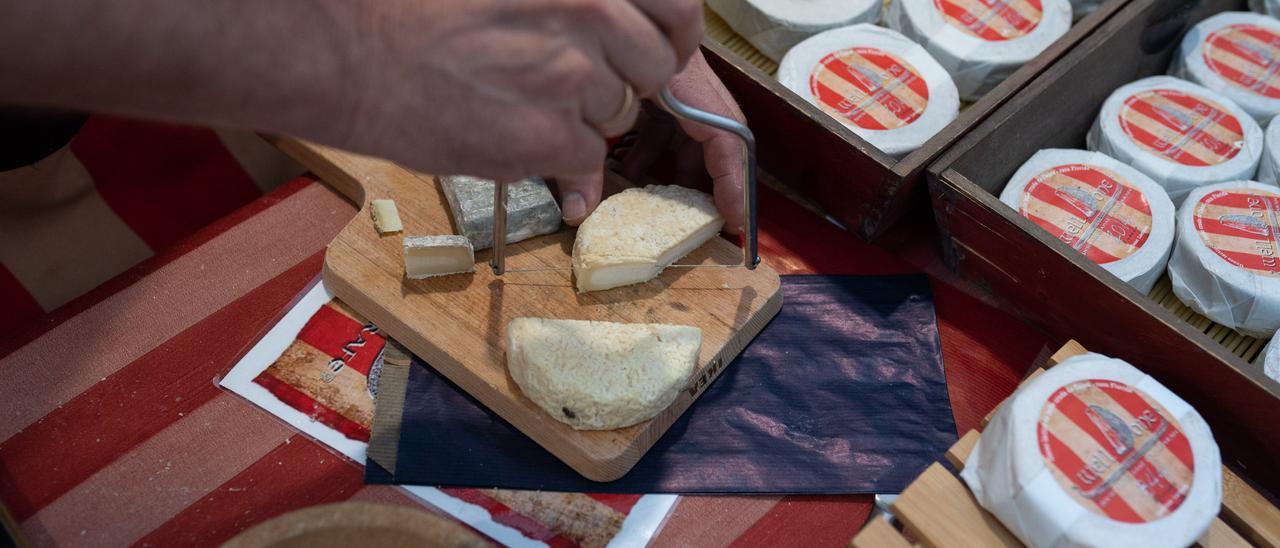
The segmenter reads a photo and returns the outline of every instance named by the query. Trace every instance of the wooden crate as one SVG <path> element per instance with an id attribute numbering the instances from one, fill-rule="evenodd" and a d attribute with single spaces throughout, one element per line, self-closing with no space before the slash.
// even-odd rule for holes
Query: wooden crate
<path id="1" fill-rule="evenodd" d="M 891 505 L 893 513 L 913 539 L 926 546 L 1018 547 L 1022 545 L 996 518 L 982 508 L 961 480 L 941 464 L 935 463 L 903 491 Z M 1200 546 L 1280 547 L 1280 511 L 1232 471 L 1223 466 L 1223 501 L 1219 515 L 1199 542 Z M 876 518 L 871 520 L 850 543 L 853 548 L 905 547 L 914 545 L 885 519 Z M 955 469 L 961 469 L 980 437 L 979 432 L 970 430 L 945 454 L 948 461 Z M 1046 366 L 1051 367 L 1071 357 L 1086 352 L 1074 339 L 1052 356 Z M 991 417 L 990 413 L 983 422 L 984 427 Z M 1036 369 L 1028 379 L 1041 371 Z"/>
<path id="2" fill-rule="evenodd" d="M 1194 0 L 1113 0 L 1073 25 L 1069 32 L 979 100 L 962 108 L 958 117 L 919 149 L 899 160 L 886 155 L 823 112 L 780 84 L 773 75 L 778 65 L 756 50 L 710 10 L 706 10 L 706 36 L 702 47 L 710 64 L 739 102 L 759 142 L 760 165 L 779 180 L 822 206 L 834 218 L 863 239 L 873 239 L 883 233 L 919 196 L 916 190 L 923 187 L 925 166 L 1046 69 L 1127 3 L 1170 5 L 1187 3 Z"/>
<path id="3" fill-rule="evenodd" d="M 1074 338 L 1103 353 L 1133 362 L 1198 408 L 1236 464 L 1273 492 L 1280 492 L 1280 437 L 1273 433 L 1280 420 L 1280 385 L 1264 377 L 1258 357 L 1265 342 L 1244 337 L 1191 312 L 1172 295 L 1167 278 L 1144 296 L 998 201 L 998 193 L 1024 160 L 1042 148 L 1085 148 L 1085 135 L 1106 97 L 1116 88 L 1131 81 L 1163 73 L 1186 28 L 1213 14 L 1245 7 L 1243 0 L 1207 0 L 1195 5 L 1132 2 L 965 137 L 929 168 L 929 188 L 945 259 L 955 270 L 1060 340 Z"/>

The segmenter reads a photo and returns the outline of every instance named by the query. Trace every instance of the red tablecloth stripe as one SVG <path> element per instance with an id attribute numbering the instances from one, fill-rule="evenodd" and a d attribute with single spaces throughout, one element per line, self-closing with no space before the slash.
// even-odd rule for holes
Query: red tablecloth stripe
<path id="1" fill-rule="evenodd" d="M 243 206 L 215 222 L 191 234 L 188 238 L 169 247 L 91 291 L 47 314 L 39 315 L 22 327 L 13 331 L 0 330 L 0 360 L 19 348 L 33 341 L 59 325 L 132 285 L 220 235 L 238 226 L 246 220 L 288 199 L 301 190 L 318 184 L 314 177 L 307 176 L 298 178 L 275 189 L 266 195 Z M 19 288 L 29 300 L 30 296 L 24 289 Z"/>
<path id="2" fill-rule="evenodd" d="M 298 295 L 315 279 L 324 255 L 318 251 L 308 259 L 199 322 L 60 407 L 0 445 L 0 493 L 17 521 L 25 520 L 75 486 L 182 417 L 223 392 L 215 380 L 277 322 Z M 237 341 L 226 339 L 223 334 L 233 330 L 260 334 Z M 57 455 L 56 465 L 51 465 L 50 455 Z"/>
<path id="3" fill-rule="evenodd" d="M 99 193 L 120 218 L 154 250 L 164 249 L 258 197 L 261 193 L 255 182 L 227 150 L 213 131 L 205 128 L 159 124 L 102 116 L 93 116 L 70 143 L 72 151 L 90 174 Z"/>
<path id="4" fill-rule="evenodd" d="M 733 546 L 843 546 L 855 535 L 869 515 L 872 505 L 870 496 L 788 496 L 782 498 L 768 513 L 757 521 L 734 541 Z"/>
<path id="5" fill-rule="evenodd" d="M 251 526 L 289 511 L 311 506 L 347 500 L 363 488 L 363 474 L 357 466 L 303 435 L 298 434 L 195 503 L 137 542 L 135 546 L 216 546 Z"/>
<path id="6" fill-rule="evenodd" d="M 0 334 L 13 332 L 21 329 L 24 323 L 33 323 L 45 313 L 39 304 L 10 271 L 0 263 L 0 302 L 4 304 L 0 308 Z"/>

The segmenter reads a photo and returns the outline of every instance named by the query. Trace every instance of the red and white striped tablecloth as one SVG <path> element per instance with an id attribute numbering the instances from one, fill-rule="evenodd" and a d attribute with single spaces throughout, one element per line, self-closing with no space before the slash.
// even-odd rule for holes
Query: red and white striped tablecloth
<path id="1" fill-rule="evenodd" d="M 316 504 L 353 499 L 419 504 L 392 487 L 362 485 L 362 470 L 249 403 L 217 387 L 216 382 L 273 325 L 319 274 L 324 247 L 355 214 L 354 207 L 322 184 L 305 176 L 280 186 L 176 242 L 156 246 L 154 255 L 103 285 L 0 338 L 0 497 L 35 545 L 213 545 L 282 512 Z M 973 428 L 987 411 L 1010 393 L 1047 341 L 1024 324 L 960 291 L 942 268 L 934 250 L 933 228 L 923 209 L 880 247 L 866 245 L 777 193 L 761 192 L 761 256 L 781 273 L 882 274 L 926 271 L 931 274 L 952 404 L 960 431 Z M 843 545 L 853 536 L 870 511 L 870 497 L 848 496 L 683 496 L 653 542 L 657 545 Z M 147 241 L 145 225 L 135 231 Z"/>

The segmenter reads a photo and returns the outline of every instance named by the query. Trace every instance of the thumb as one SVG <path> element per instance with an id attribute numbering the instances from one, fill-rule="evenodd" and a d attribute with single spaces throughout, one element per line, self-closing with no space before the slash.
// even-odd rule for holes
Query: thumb
<path id="1" fill-rule="evenodd" d="M 597 207 L 601 199 L 603 179 L 603 170 L 598 170 L 586 175 L 564 176 L 556 178 L 557 186 L 560 198 L 563 221 L 572 226 L 578 226 Z"/>

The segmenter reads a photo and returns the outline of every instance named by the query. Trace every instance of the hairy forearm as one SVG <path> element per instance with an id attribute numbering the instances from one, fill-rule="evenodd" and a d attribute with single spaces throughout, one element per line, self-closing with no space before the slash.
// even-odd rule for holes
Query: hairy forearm
<path id="1" fill-rule="evenodd" d="M 212 125 L 244 127 L 341 141 L 334 128 L 349 127 L 357 102 L 359 38 L 362 5 L 373 4 L 378 0 L 39 0 L 12 2 L 0 10 L 0 103 L 91 110 Z"/>

